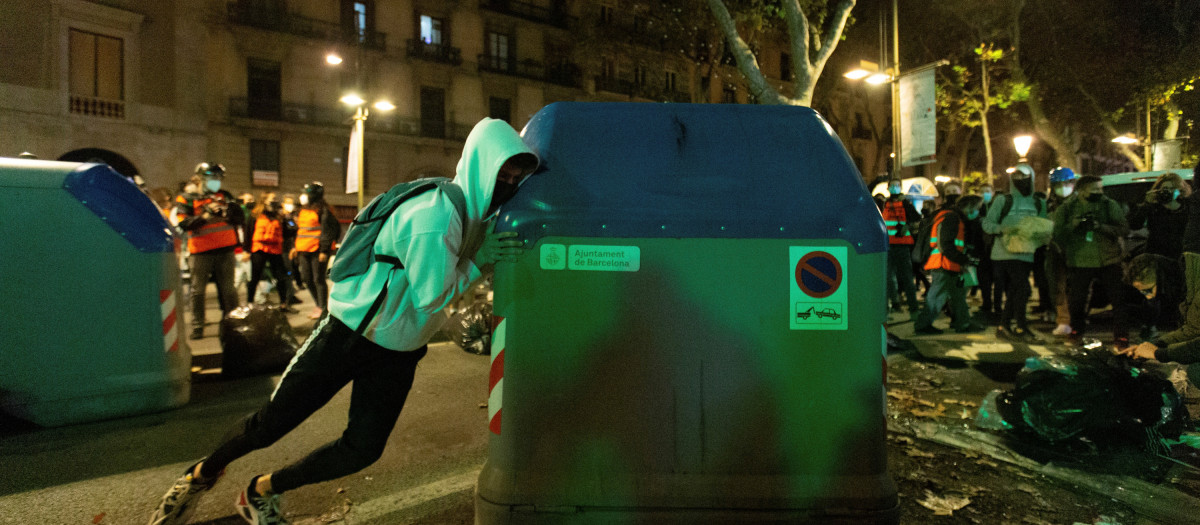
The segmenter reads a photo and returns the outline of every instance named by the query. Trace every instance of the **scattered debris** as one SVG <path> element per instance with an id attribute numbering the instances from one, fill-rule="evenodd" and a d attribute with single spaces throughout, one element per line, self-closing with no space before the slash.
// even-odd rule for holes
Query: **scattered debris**
<path id="1" fill-rule="evenodd" d="M 934 515 L 945 516 L 952 516 L 954 511 L 960 510 L 970 504 L 971 500 L 965 496 L 957 495 L 949 495 L 941 496 L 935 495 L 931 490 L 926 490 L 925 495 L 925 499 L 918 501 L 919 504 L 929 509 L 934 511 Z"/>
<path id="2" fill-rule="evenodd" d="M 342 494 L 346 492 L 346 489 L 343 487 L 339 487 L 336 491 L 337 494 Z"/>
<path id="3" fill-rule="evenodd" d="M 926 452 L 916 448 L 909 448 L 904 451 L 908 456 L 912 457 L 931 458 L 935 457 L 935 454 L 928 452 Z"/>
<path id="4" fill-rule="evenodd" d="M 98 525 L 103 521 L 106 516 L 106 512 L 103 512 L 99 514 L 94 516 L 93 521 L 93 525 Z"/>
<path id="5" fill-rule="evenodd" d="M 478 406 L 478 408 L 482 409 L 486 409 L 488 407 L 488 403 L 484 402 L 485 403 L 480 403 Z"/>

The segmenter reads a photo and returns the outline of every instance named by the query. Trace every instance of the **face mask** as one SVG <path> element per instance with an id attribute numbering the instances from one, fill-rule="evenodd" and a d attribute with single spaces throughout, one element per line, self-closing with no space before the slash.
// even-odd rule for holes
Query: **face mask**
<path id="1" fill-rule="evenodd" d="M 209 179 L 205 181 L 205 186 L 207 190 L 214 193 L 220 190 L 221 186 L 221 179 Z"/>
<path id="2" fill-rule="evenodd" d="M 1176 200 L 1180 197 L 1181 191 L 1177 189 L 1173 191 L 1172 196 L 1172 200 Z"/>
<path id="3" fill-rule="evenodd" d="M 922 210 L 923 205 L 924 201 L 922 200 L 913 200 L 913 205 L 916 211 L 919 212 Z"/>
<path id="4" fill-rule="evenodd" d="M 1103 201 L 1104 195 L 1098 192 L 1087 196 L 1086 199 L 1089 202 L 1095 203 Z"/>
<path id="5" fill-rule="evenodd" d="M 982 194 L 982 198 L 984 203 L 988 203 L 992 200 L 993 194 L 992 192 L 983 192 Z"/>
<path id="6" fill-rule="evenodd" d="M 894 195 L 898 195 L 902 193 L 902 191 L 901 187 L 897 186 L 893 186 L 888 188 L 889 194 Z"/>
<path id="7" fill-rule="evenodd" d="M 967 219 L 969 220 L 973 220 L 977 219 L 979 215 L 979 209 L 975 209 L 973 210 L 967 214 Z"/>
<path id="8" fill-rule="evenodd" d="M 1054 189 L 1055 194 L 1059 196 L 1064 198 L 1072 194 L 1073 188 L 1072 186 L 1067 186 L 1063 185 L 1065 186 L 1060 186 Z"/>
<path id="9" fill-rule="evenodd" d="M 283 207 L 284 211 L 288 213 L 292 213 L 294 209 L 294 205 L 289 203 L 290 204 L 284 204 Z"/>
<path id="10" fill-rule="evenodd" d="M 497 181 L 493 194 L 491 203 L 488 212 L 485 216 L 489 216 L 512 197 L 517 191 L 518 185 Z"/>
<path id="11" fill-rule="evenodd" d="M 304 194 L 299 197 L 299 201 L 302 206 L 307 206 L 309 203 L 309 199 L 307 194 Z"/>
<path id="12" fill-rule="evenodd" d="M 1029 196 L 1032 191 L 1032 179 L 1028 178 L 1023 179 L 1016 179 L 1012 180 L 1013 186 L 1024 196 Z"/>

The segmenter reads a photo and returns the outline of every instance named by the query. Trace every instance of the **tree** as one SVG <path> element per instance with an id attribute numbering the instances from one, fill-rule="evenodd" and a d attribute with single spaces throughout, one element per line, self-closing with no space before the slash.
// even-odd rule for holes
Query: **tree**
<path id="1" fill-rule="evenodd" d="M 840 40 L 856 0 L 841 0 L 831 9 L 822 0 L 706 0 L 720 30 L 736 61 L 736 65 L 748 82 L 750 91 L 760 103 L 811 106 L 814 87 L 830 56 Z M 786 24 L 795 79 L 791 96 L 782 94 L 766 80 L 753 52 L 740 33 L 738 25 L 727 4 L 737 6 L 743 21 L 753 20 L 760 23 L 771 16 L 781 16 Z"/>

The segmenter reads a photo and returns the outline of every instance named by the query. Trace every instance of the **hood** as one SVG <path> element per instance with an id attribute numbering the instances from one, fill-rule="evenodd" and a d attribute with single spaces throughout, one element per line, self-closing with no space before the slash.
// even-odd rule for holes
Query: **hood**
<path id="1" fill-rule="evenodd" d="M 533 154 L 532 150 L 526 145 L 518 133 L 505 121 L 489 118 L 485 118 L 476 124 L 466 139 L 462 156 L 457 166 L 454 182 L 463 188 L 469 222 L 476 223 L 482 221 L 485 212 L 490 205 L 500 167 L 511 157 L 523 153 Z"/>

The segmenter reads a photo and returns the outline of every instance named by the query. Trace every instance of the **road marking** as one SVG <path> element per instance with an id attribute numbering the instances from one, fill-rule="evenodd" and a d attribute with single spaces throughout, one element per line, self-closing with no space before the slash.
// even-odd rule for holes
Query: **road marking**
<path id="1" fill-rule="evenodd" d="M 482 465 L 471 470 L 454 475 L 423 485 L 380 497 L 360 503 L 355 503 L 346 516 L 348 522 L 359 523 L 379 519 L 442 497 L 468 490 L 472 490 L 480 473 Z"/>

